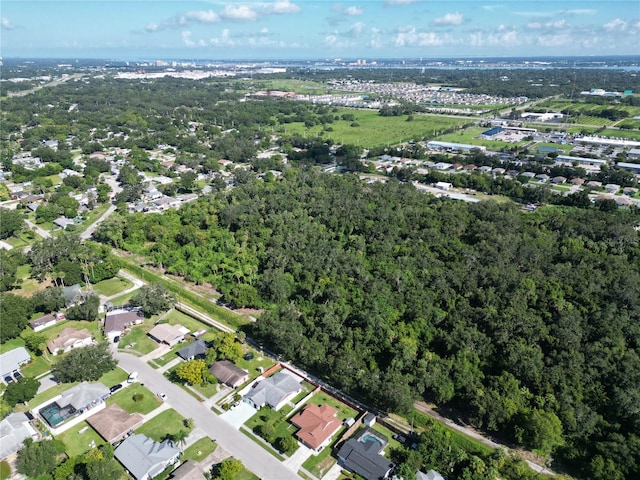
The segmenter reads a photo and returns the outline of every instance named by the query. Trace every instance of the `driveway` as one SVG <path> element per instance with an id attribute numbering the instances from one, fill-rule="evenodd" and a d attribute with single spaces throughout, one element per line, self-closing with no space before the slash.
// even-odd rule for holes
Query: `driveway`
<path id="1" fill-rule="evenodd" d="M 229 410 L 221 414 L 220 418 L 224 420 L 237 429 L 240 429 L 242 425 L 252 417 L 257 411 L 254 407 L 247 403 L 240 400 L 239 406 L 233 407 Z"/>
<path id="2" fill-rule="evenodd" d="M 213 439 L 226 451 L 232 456 L 240 460 L 250 470 L 264 480 L 291 480 L 300 478 L 295 472 L 280 462 L 273 456 L 182 389 L 168 381 L 165 377 L 139 358 L 119 351 L 115 356 L 121 367 L 127 371 L 135 371 L 139 373 L 138 380 L 153 392 L 163 391 L 167 396 L 165 402 L 186 418 L 192 418 L 198 428 L 204 431 L 206 435 Z"/>

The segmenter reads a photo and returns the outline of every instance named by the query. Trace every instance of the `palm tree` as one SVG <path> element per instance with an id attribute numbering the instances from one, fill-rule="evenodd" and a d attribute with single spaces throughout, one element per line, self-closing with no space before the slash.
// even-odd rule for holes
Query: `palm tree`
<path id="1" fill-rule="evenodd" d="M 188 433 L 187 431 L 182 429 L 175 433 L 170 435 L 170 438 L 172 442 L 180 448 L 181 454 L 183 451 L 183 449 L 186 444 L 187 437 L 189 436 L 189 431 Z"/>

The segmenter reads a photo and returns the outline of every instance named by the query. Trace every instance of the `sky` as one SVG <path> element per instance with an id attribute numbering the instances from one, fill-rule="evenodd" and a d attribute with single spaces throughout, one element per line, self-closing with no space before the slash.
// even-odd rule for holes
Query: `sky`
<path id="1" fill-rule="evenodd" d="M 202 1 L 179 0 L 2 0 L 0 7 L 0 53 L 1 57 L 144 59 L 202 59 L 219 60 L 417 58 L 604 55 L 640 55 L 640 0 L 578 1 L 473 0 L 469 1 L 439 0 L 377 0 L 341 2 L 326 0 Z"/>

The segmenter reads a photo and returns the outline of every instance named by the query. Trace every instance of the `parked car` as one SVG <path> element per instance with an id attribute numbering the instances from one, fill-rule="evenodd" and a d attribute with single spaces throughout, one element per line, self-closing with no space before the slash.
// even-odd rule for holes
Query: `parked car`
<path id="1" fill-rule="evenodd" d="M 127 382 L 130 383 L 134 383 L 136 380 L 138 376 L 138 372 L 132 372 L 129 376 Z"/>
<path id="2" fill-rule="evenodd" d="M 117 384 L 110 387 L 110 393 L 112 394 L 116 392 L 124 386 L 121 384 Z"/>
<path id="3" fill-rule="evenodd" d="M 18 381 L 23 378 L 23 375 L 18 371 L 16 371 L 13 376 L 16 381 Z"/>
<path id="4" fill-rule="evenodd" d="M 8 375 L 4 377 L 4 381 L 8 384 L 13 382 L 15 380 L 9 375 Z"/>
<path id="5" fill-rule="evenodd" d="M 120 339 L 120 336 L 118 335 L 114 337 L 113 342 L 114 343 L 116 344 L 119 343 Z"/>
<path id="6" fill-rule="evenodd" d="M 165 401 L 167 397 L 167 395 L 166 394 L 162 392 L 158 392 L 157 395 L 162 401 Z"/>

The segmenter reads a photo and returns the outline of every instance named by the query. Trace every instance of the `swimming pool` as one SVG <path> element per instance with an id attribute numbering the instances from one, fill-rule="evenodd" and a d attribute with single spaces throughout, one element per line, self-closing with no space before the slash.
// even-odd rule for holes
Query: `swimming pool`
<path id="1" fill-rule="evenodd" d="M 371 434 L 365 434 L 360 439 L 361 443 L 372 442 L 379 444 L 381 448 L 382 447 L 384 446 L 384 443 L 377 437 Z"/>
<path id="2" fill-rule="evenodd" d="M 54 428 L 69 418 L 75 415 L 76 411 L 75 408 L 69 405 L 69 406 L 63 408 L 59 407 L 55 402 L 50 404 L 49 404 L 39 410 L 40 416 L 53 428 Z"/>

